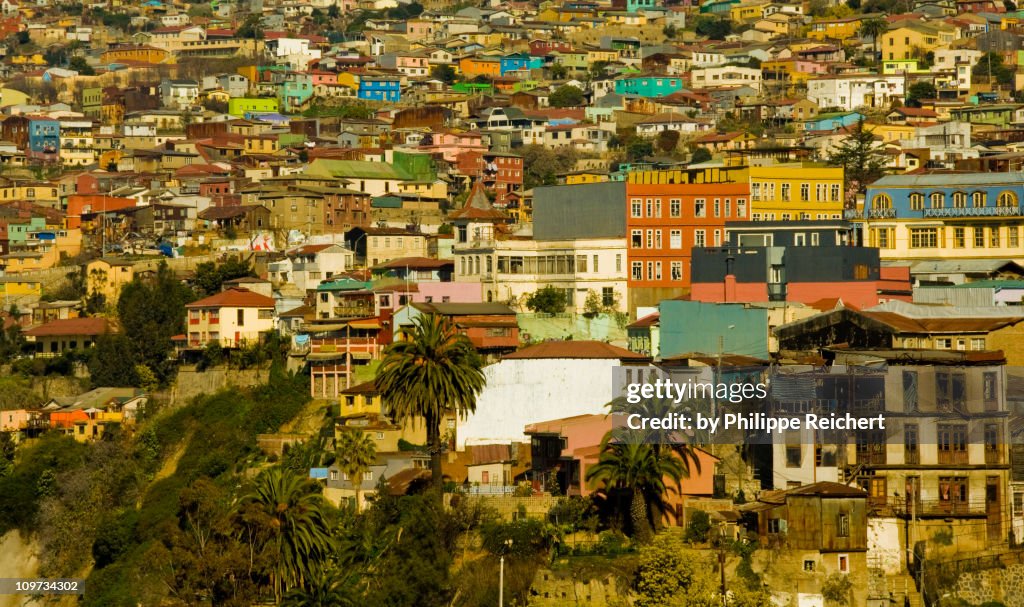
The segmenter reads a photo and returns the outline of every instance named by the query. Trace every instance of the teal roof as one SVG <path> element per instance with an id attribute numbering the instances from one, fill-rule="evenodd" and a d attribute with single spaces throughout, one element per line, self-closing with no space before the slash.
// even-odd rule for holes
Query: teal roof
<path id="1" fill-rule="evenodd" d="M 371 288 L 372 283 L 346 278 L 338 280 L 323 282 L 317 287 L 317 291 L 340 291 L 361 290 Z"/>
<path id="2" fill-rule="evenodd" d="M 371 207 L 376 208 L 401 208 L 402 204 L 401 198 L 396 196 L 379 196 L 371 199 Z"/>
<path id="3" fill-rule="evenodd" d="M 411 178 L 407 173 L 390 164 L 366 161 L 324 159 L 315 159 L 305 170 L 306 175 L 326 177 L 343 178 L 388 179 L 407 180 Z"/>

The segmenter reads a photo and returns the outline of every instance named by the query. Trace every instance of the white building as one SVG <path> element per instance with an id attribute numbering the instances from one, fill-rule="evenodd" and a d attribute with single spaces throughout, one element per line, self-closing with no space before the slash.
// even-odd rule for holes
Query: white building
<path id="1" fill-rule="evenodd" d="M 730 65 L 695 69 L 691 70 L 691 88 L 723 87 L 728 86 L 748 86 L 760 93 L 763 72 L 759 69 Z"/>
<path id="2" fill-rule="evenodd" d="M 331 280 L 336 276 L 354 267 L 354 252 L 339 244 L 308 244 L 287 251 L 285 259 L 268 264 L 268 279 L 275 284 L 292 284 L 302 291 L 315 290 L 322 282 Z"/>
<path id="3" fill-rule="evenodd" d="M 457 448 L 462 451 L 467 445 L 519 442 L 528 440 L 523 432 L 526 425 L 547 420 L 589 414 L 603 414 L 608 412 L 606 405 L 612 400 L 613 369 L 624 364 L 647 366 L 646 357 L 602 342 L 584 341 L 555 341 L 542 343 L 506 355 L 498 362 L 483 368 L 487 384 L 477 400 L 476 412 L 456 423 Z"/>
<path id="4" fill-rule="evenodd" d="M 820 108 L 839 108 L 849 111 L 864 107 L 890 108 L 894 100 L 903 101 L 905 94 L 904 86 L 906 78 L 902 75 L 872 75 L 831 76 L 818 78 L 808 81 L 807 99 L 817 103 Z"/>

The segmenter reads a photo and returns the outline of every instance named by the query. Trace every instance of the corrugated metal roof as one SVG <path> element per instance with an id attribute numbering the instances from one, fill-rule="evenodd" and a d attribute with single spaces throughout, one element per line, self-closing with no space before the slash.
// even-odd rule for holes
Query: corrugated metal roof
<path id="1" fill-rule="evenodd" d="M 976 185 L 991 186 L 996 184 L 1005 185 L 1024 185 L 1024 177 L 1016 176 L 1012 173 L 1000 173 L 998 179 L 994 179 L 992 173 L 930 173 L 932 174 L 909 175 L 896 175 L 886 176 L 876 181 L 869 187 L 873 189 L 888 187 L 941 187 L 972 186 Z"/>

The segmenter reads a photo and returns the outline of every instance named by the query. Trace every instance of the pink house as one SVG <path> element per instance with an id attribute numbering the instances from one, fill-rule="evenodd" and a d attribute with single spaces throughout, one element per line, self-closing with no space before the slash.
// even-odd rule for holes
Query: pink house
<path id="1" fill-rule="evenodd" d="M 311 77 L 313 86 L 322 85 L 334 85 L 338 84 L 338 74 L 334 72 L 319 70 L 312 70 L 307 74 Z"/>
<path id="2" fill-rule="evenodd" d="M 456 162 L 459 156 L 467 152 L 474 152 L 481 154 L 489 150 L 488 146 L 483 143 L 482 134 L 478 132 L 442 132 L 432 134 L 431 144 L 420 146 L 420 149 L 435 154 L 441 154 L 444 159 L 449 162 Z"/>
<path id="3" fill-rule="evenodd" d="M 605 415 L 591 414 L 540 422 L 526 426 L 524 433 L 531 437 L 532 470 L 528 474 L 538 490 L 545 485 L 546 475 L 557 474 L 560 486 L 570 495 L 587 496 L 595 490 L 585 482 L 588 469 L 599 461 L 600 453 L 600 444 L 605 435 L 612 427 L 612 417 Z M 690 465 L 689 476 L 682 480 L 680 493 L 671 495 L 668 500 L 672 507 L 669 517 L 671 524 L 681 519 L 686 500 L 691 497 L 712 497 L 714 490 L 714 477 L 718 458 L 708 452 L 698 448 L 696 452 L 699 465 Z"/>

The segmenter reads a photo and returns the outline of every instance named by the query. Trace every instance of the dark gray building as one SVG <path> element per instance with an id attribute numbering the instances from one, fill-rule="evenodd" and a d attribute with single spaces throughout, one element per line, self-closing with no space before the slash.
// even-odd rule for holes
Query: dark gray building
<path id="1" fill-rule="evenodd" d="M 604 182 L 599 183 L 535 187 L 534 192 L 533 209 L 534 237 L 538 241 L 601 238 L 626 238 L 626 182 Z"/>

